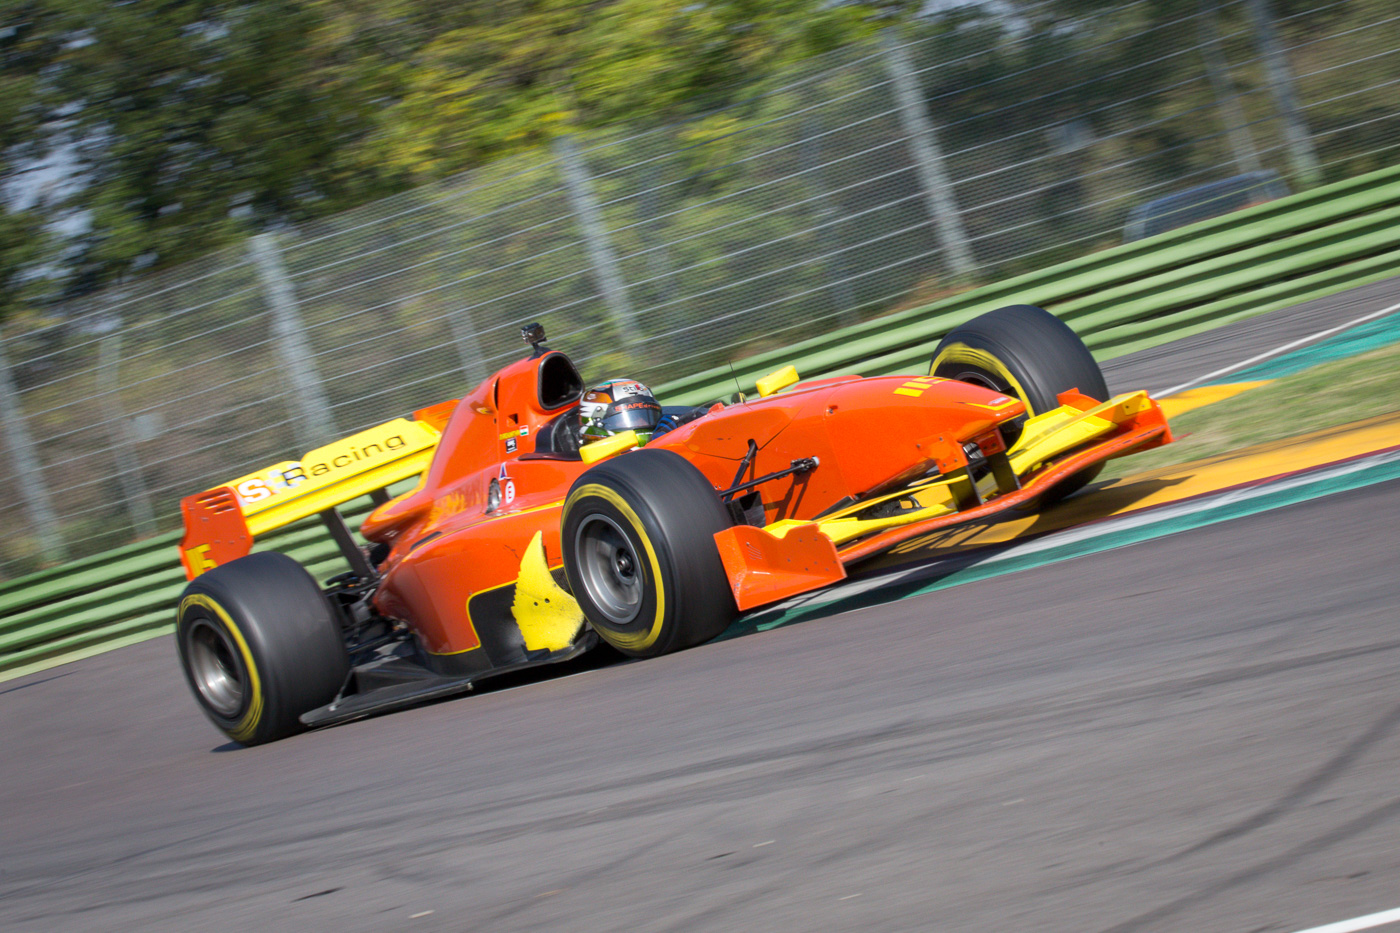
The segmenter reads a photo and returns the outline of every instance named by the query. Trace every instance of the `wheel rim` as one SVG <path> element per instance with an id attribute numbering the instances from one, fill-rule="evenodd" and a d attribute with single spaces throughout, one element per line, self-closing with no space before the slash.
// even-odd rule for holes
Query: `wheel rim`
<path id="1" fill-rule="evenodd" d="M 635 619 L 640 610 L 645 588 L 641 563 L 632 542 L 619 525 L 607 516 L 595 514 L 587 517 L 579 524 L 575 537 L 575 551 L 583 586 L 594 604 L 607 620 L 615 624 L 625 624 Z"/>
<path id="2" fill-rule="evenodd" d="M 238 662 L 237 649 L 223 628 L 201 618 L 192 624 L 187 635 L 189 670 L 199 695 L 216 713 L 226 718 L 233 718 L 241 708 L 246 692 L 244 668 Z"/>
<path id="3" fill-rule="evenodd" d="M 967 370 L 947 375 L 945 377 L 958 381 L 976 385 L 1004 394 L 1016 397 L 1016 393 L 1008 386 L 995 379 L 983 371 L 979 370 Z"/>

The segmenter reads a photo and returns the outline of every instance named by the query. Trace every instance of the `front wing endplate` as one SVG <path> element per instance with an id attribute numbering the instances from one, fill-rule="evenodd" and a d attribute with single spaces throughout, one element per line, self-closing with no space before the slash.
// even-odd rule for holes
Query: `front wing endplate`
<path id="1" fill-rule="evenodd" d="M 737 604 L 741 611 L 844 580 L 846 572 L 832 540 L 821 532 L 815 523 L 790 527 L 781 538 L 751 525 L 738 525 L 717 533 L 714 537 Z"/>

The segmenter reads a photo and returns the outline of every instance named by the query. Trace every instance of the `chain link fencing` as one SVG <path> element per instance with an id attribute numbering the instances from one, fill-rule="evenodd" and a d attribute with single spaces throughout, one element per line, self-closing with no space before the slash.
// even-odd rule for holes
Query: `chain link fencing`
<path id="1" fill-rule="evenodd" d="M 1270 18 L 1261 0 L 1224 0 L 1162 22 L 1141 2 L 1050 25 L 1027 16 L 956 8 L 918 31 L 853 45 L 789 74 L 742 105 L 679 124 L 644 130 L 626 126 L 561 138 L 554 146 L 307 225 L 278 232 L 53 311 L 43 326 L 5 329 L 0 344 L 1 459 L 15 479 L 0 488 L 0 513 L 11 530 L 0 547 L 0 574 L 11 576 L 178 526 L 178 498 L 427 404 L 462 394 L 523 351 L 518 327 L 537 320 L 590 378 L 625 374 L 653 384 L 1122 242 L 1129 215 L 1168 195 L 1159 212 L 1196 210 L 1186 189 L 1251 173 L 1272 173 L 1297 189 L 1391 165 L 1400 146 L 1400 18 L 1384 0 L 1344 0 Z"/>

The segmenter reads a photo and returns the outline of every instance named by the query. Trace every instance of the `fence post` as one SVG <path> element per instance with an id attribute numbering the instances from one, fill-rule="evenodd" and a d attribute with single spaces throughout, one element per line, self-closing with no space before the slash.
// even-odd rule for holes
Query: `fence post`
<path id="1" fill-rule="evenodd" d="M 555 137 L 552 146 L 562 168 L 563 178 L 570 203 L 583 233 L 584 245 L 610 316 L 621 340 L 628 347 L 635 345 L 641 336 L 636 329 L 635 317 L 628 298 L 625 283 L 618 266 L 591 182 L 587 167 L 569 135 Z"/>
<path id="2" fill-rule="evenodd" d="M 335 438 L 337 433 L 330 406 L 323 389 L 297 308 L 294 290 L 285 270 L 273 234 L 267 233 L 253 236 L 249 243 L 249 252 L 264 289 L 270 311 L 274 342 L 291 383 L 294 429 L 302 451 L 311 450 Z"/>
<path id="3" fill-rule="evenodd" d="M 448 319 L 454 342 L 465 378 L 466 387 L 462 394 L 469 392 L 477 386 L 488 374 L 470 314 L 465 308 L 449 314 Z"/>
<path id="4" fill-rule="evenodd" d="M 883 60 L 892 82 L 902 126 L 908 140 L 914 164 L 936 232 L 952 273 L 957 278 L 968 278 L 976 268 L 966 232 L 963 226 L 936 136 L 935 128 L 928 116 L 912 65 L 905 50 L 892 30 L 881 31 L 880 39 L 884 52 Z"/>
<path id="5" fill-rule="evenodd" d="M 1220 39 L 1215 17 L 1216 0 L 1201 0 L 1200 15 L 1201 51 L 1208 75 L 1221 111 L 1238 173 L 1256 172 L 1262 169 L 1247 123 L 1247 119 L 1239 102 L 1220 44 Z"/>
<path id="6" fill-rule="evenodd" d="M 141 535 L 154 535 L 157 530 L 154 514 L 142 474 L 139 460 L 132 449 L 128 426 L 119 397 L 119 368 L 122 337 L 120 330 L 105 335 L 100 339 L 97 381 L 97 391 L 102 403 L 103 415 L 108 424 L 109 441 L 112 447 L 118 470 L 118 478 L 134 529 Z"/>
<path id="7" fill-rule="evenodd" d="M 825 165 L 821 143 L 821 122 L 809 116 L 801 123 L 799 151 L 800 168 L 815 199 L 816 238 L 818 249 L 822 251 L 822 266 L 828 280 L 828 289 L 837 313 L 840 327 L 858 323 L 855 294 L 848 278 L 842 248 L 843 236 L 834 228 L 839 210 L 833 203 L 824 176 Z"/>
<path id="8" fill-rule="evenodd" d="M 21 494 L 44 559 L 56 563 L 67 560 L 67 552 L 62 537 L 58 518 L 53 508 L 40 468 L 33 441 L 20 406 L 19 394 L 12 377 L 3 341 L 0 339 L 0 421 L 5 431 L 7 447 L 10 451 Z"/>
<path id="9" fill-rule="evenodd" d="M 1304 186 L 1312 186 L 1320 181 L 1320 167 L 1299 105 L 1291 71 L 1277 36 L 1266 0 L 1246 0 L 1246 5 L 1265 67 L 1270 90 L 1283 123 L 1283 134 L 1294 172 Z"/>

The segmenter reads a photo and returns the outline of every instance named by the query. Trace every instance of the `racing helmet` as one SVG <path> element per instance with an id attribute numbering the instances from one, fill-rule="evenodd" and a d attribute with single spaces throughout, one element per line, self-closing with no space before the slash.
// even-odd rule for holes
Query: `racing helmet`
<path id="1" fill-rule="evenodd" d="M 661 407 L 647 386 L 634 380 L 617 378 L 604 381 L 590 388 L 582 397 L 579 410 L 582 438 L 585 443 L 629 430 L 636 431 L 643 444 L 649 439 L 662 415 Z"/>

